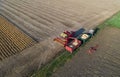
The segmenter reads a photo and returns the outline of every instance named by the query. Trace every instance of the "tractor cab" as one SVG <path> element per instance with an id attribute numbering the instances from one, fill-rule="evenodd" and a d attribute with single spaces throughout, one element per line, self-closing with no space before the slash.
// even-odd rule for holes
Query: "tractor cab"
<path id="1" fill-rule="evenodd" d="M 76 38 L 82 41 L 82 43 L 85 43 L 87 41 L 96 33 L 97 29 L 96 27 L 95 29 L 91 29 L 87 32 L 83 33 L 79 36 Z"/>
<path id="2" fill-rule="evenodd" d="M 61 37 L 65 39 L 69 37 L 73 37 L 75 32 L 71 31 L 70 32 L 68 31 L 64 31 L 64 32 L 60 34 L 60 38 Z"/>

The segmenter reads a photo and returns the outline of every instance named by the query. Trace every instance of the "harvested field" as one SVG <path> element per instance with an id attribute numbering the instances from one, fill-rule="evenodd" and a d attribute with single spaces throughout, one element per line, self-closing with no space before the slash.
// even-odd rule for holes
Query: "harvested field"
<path id="1" fill-rule="evenodd" d="M 31 74 L 28 74 L 38 69 L 43 65 L 50 61 L 55 55 L 61 51 L 62 47 L 55 43 L 54 43 L 52 39 L 59 34 L 65 30 L 77 30 L 83 27 L 86 29 L 92 28 L 96 26 L 114 14 L 120 10 L 120 0 L 33 0 L 0 0 L 0 14 L 8 20 L 12 22 L 16 27 L 23 31 L 23 32 L 39 42 L 33 46 L 29 48 L 24 50 L 20 53 L 10 58 L 11 59 L 4 60 L 4 62 L 0 63 L 0 73 L 1 77 L 7 76 L 10 77 L 25 77 Z"/>
<path id="2" fill-rule="evenodd" d="M 100 31 L 96 37 L 92 39 L 91 40 L 85 47 L 81 48 L 77 54 L 69 61 L 62 67 L 55 72 L 52 77 L 119 77 L 120 75 L 120 40 L 119 42 L 120 37 L 119 32 L 120 34 L 120 29 L 119 29 L 112 27 L 107 27 Z M 97 44 L 99 45 L 98 49 L 94 53 L 90 54 L 87 52 L 90 47 L 95 45 Z"/>
<path id="3" fill-rule="evenodd" d="M 34 0 L 36 1 L 28 0 L 0 0 L 0 14 L 1 14 L 15 24 L 17 24 L 15 25 L 24 31 L 24 32 L 28 34 L 34 38 L 39 41 L 41 40 L 45 40 L 45 39 L 54 35 L 56 35 L 60 32 L 66 29 L 72 28 L 77 29 L 81 27 L 87 27 L 87 29 L 97 25 L 98 24 L 107 18 L 112 15 L 119 10 L 119 0 L 114 1 L 112 0 L 94 0 L 90 1 L 86 0 L 68 0 L 70 1 L 62 0 L 41 0 Z"/>
<path id="4" fill-rule="evenodd" d="M 24 49 L 29 47 L 35 43 L 35 41 L 30 37 L 25 34 L 17 28 L 2 17 L 0 15 L 0 60 L 2 60 L 6 58 L 10 57 L 10 56 L 22 51 Z"/>

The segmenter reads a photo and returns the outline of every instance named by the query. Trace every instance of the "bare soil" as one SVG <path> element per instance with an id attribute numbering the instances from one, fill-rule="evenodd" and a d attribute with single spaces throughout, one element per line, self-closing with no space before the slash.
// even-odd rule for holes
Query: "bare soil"
<path id="1" fill-rule="evenodd" d="M 57 44 L 53 42 L 53 38 L 65 30 L 76 30 L 82 27 L 86 28 L 84 29 L 89 29 L 94 27 L 96 26 L 114 14 L 120 10 L 120 1 L 118 0 L 68 0 L 70 1 L 62 0 L 33 0 L 0 0 L 0 14 L 10 21 L 16 26 L 20 29 L 25 33 L 34 39 L 38 41 L 38 43 L 32 47 L 25 50 L 19 54 L 13 56 L 6 60 L 1 62 L 0 65 L 0 74 L 1 76 L 0 77 L 5 77 L 3 76 L 10 77 L 23 77 L 28 75 L 35 70 L 36 70 L 46 63 L 48 62 L 63 48 Z"/>
<path id="2" fill-rule="evenodd" d="M 77 29 L 81 27 L 85 27 L 90 28 L 93 26 L 95 26 L 104 20 L 118 11 L 119 11 L 120 4 L 119 6 L 120 1 L 119 0 L 113 1 L 115 0 L 90 0 L 92 1 L 86 0 L 68 0 L 70 1 L 62 0 L 58 0 L 60 1 L 54 0 L 34 0 L 36 1 L 28 0 L 0 0 L 0 14 L 7 18 L 8 19 L 12 22 L 18 27 L 28 34 L 34 38 L 39 41 L 41 40 L 45 40 L 47 37 L 51 37 L 52 35 L 56 35 L 60 32 L 67 29 L 72 28 Z"/>
<path id="3" fill-rule="evenodd" d="M 69 61 L 62 67 L 55 72 L 52 77 L 119 77 L 120 75 L 120 41 L 117 39 L 120 39 L 120 34 L 119 36 L 120 30 L 120 29 L 108 27 L 106 28 L 105 29 L 100 31 L 96 37 L 95 35 L 95 39 L 94 37 L 90 42 L 85 45 L 85 47 L 81 48 L 79 52 Z M 86 51 L 91 47 L 96 45 L 97 44 L 99 45 L 98 49 L 94 53 L 90 54 Z"/>

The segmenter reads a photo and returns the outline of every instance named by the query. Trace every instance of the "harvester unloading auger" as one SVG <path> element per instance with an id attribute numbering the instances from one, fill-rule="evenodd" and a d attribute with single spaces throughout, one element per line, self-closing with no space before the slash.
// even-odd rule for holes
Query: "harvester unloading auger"
<path id="1" fill-rule="evenodd" d="M 85 30 L 86 29 L 82 28 L 77 31 L 72 31 L 68 32 L 70 31 L 65 31 L 62 33 L 61 33 L 59 37 L 55 38 L 54 37 L 54 41 L 58 42 L 59 43 L 64 46 L 65 49 L 71 53 L 80 46 L 86 42 L 88 41 L 86 40 L 88 40 L 93 36 L 94 36 L 98 29 L 99 28 L 92 29 L 86 32 L 84 32 Z"/>

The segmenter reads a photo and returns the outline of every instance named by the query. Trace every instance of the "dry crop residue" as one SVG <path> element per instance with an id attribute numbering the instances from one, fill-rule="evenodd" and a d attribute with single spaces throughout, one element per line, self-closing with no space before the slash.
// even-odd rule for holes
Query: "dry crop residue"
<path id="1" fill-rule="evenodd" d="M 7 62 L 5 59 L 6 62 L 2 64 L 2 61 L 0 65 L 1 69 L 0 72 L 1 77 L 7 76 L 8 77 L 25 77 L 34 70 L 36 70 L 43 65 L 50 61 L 62 48 L 62 47 L 51 40 L 56 36 L 57 36 L 62 32 L 65 30 L 77 30 L 83 27 L 87 29 L 92 28 L 96 26 L 114 14 L 120 10 L 120 0 L 0 0 L 0 14 L 5 17 L 28 35 L 37 40 L 41 42 L 37 44 L 39 45 L 34 45 L 34 46 L 24 50 L 19 54 L 15 55 L 12 58 L 11 56 L 9 61 L 7 58 Z M 19 59 L 19 63 L 18 61 Z"/>
<path id="2" fill-rule="evenodd" d="M 119 6 L 120 1 L 109 0 L 109 3 L 108 0 L 91 0 L 93 1 L 85 0 L 68 0 L 70 1 L 62 0 L 34 0 L 36 1 L 28 0 L 0 0 L 0 14 L 7 18 L 26 33 L 30 35 L 33 39 L 34 38 L 39 41 L 44 40 L 49 37 L 54 36 L 52 35 L 57 35 L 64 30 L 71 28 L 78 29 L 82 27 L 91 28 L 97 25 L 104 20 L 115 13 L 119 10 L 120 4 Z"/>
<path id="3" fill-rule="evenodd" d="M 99 34 L 94 37 L 96 38 L 94 38 L 83 48 L 81 48 L 79 52 L 74 56 L 72 60 L 66 63 L 62 68 L 58 69 L 59 70 L 55 73 L 54 73 L 52 77 L 100 77 L 98 76 L 107 77 L 119 77 L 120 75 L 120 40 L 119 42 L 120 37 L 119 32 L 120 34 L 120 29 L 114 28 L 110 28 L 108 27 L 103 30 L 102 30 L 98 33 Z M 87 51 L 90 47 L 95 45 L 97 44 L 99 45 L 98 50 L 91 54 L 90 55 Z"/>

